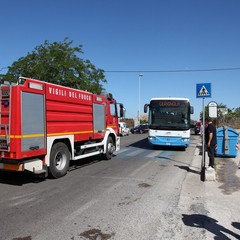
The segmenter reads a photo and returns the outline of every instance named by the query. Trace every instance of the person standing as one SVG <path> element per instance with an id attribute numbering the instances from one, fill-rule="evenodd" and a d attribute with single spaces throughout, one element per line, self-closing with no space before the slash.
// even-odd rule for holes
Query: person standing
<path id="1" fill-rule="evenodd" d="M 209 116 L 206 120 L 205 142 L 207 149 L 209 160 L 209 165 L 208 170 L 213 169 L 214 169 L 215 153 L 216 148 L 217 144 L 216 129 L 215 125 L 213 123 L 211 118 Z"/>

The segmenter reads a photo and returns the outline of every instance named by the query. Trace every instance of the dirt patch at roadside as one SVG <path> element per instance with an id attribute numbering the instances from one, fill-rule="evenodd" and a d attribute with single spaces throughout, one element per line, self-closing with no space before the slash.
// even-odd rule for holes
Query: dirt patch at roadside
<path id="1" fill-rule="evenodd" d="M 238 159 L 236 158 L 217 158 L 216 160 L 217 166 L 216 173 L 218 182 L 222 183 L 223 184 L 219 187 L 223 192 L 225 194 L 231 194 L 234 192 L 239 191 L 240 187 L 240 179 L 237 175 L 237 171 L 240 171 L 240 170 L 238 167 Z"/>

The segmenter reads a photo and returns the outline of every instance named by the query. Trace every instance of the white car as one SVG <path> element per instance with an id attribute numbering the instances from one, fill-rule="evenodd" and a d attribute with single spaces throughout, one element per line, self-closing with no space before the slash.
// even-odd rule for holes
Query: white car
<path id="1" fill-rule="evenodd" d="M 124 136 L 129 135 L 130 131 L 130 130 L 125 122 L 119 122 L 119 134 L 120 136 Z"/>

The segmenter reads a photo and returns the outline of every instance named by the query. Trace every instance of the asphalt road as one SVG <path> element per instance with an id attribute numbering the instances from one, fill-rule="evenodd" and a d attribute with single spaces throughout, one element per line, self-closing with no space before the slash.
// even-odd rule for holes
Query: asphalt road
<path id="1" fill-rule="evenodd" d="M 0 173 L 0 190 L 1 194 L 0 203 L 0 240 L 77 240 L 81 239 L 98 240 L 114 239 L 121 240 L 171 239 L 181 233 L 182 220 L 175 214 L 181 194 L 182 184 L 188 171 L 189 164 L 191 163 L 196 145 L 199 140 L 199 136 L 191 135 L 191 145 L 184 151 L 177 149 L 154 149 L 148 145 L 146 138 L 148 134 L 135 134 L 121 138 L 121 150 L 109 161 L 100 161 L 97 157 L 72 164 L 70 170 L 66 176 L 57 180 L 50 179 L 42 180 L 36 179 L 27 174 L 5 173 Z"/>

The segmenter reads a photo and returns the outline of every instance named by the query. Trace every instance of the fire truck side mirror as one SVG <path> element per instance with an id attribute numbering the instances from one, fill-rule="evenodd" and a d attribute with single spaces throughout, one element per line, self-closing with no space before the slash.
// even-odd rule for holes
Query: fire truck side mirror
<path id="1" fill-rule="evenodd" d="M 124 104 L 119 104 L 120 108 L 120 117 L 119 115 L 120 118 L 124 116 L 125 110 L 124 106 L 122 105 Z"/>

